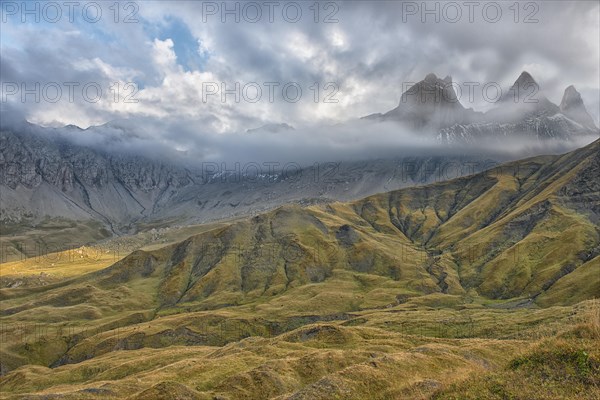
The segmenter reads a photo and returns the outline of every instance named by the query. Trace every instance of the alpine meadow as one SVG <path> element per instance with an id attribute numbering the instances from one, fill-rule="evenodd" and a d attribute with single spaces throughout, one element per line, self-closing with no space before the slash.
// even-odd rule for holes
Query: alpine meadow
<path id="1" fill-rule="evenodd" d="M 6 1 L 0 4 L 0 399 L 257 400 L 343 399 L 518 400 L 600 399 L 600 1 L 274 1 Z"/>

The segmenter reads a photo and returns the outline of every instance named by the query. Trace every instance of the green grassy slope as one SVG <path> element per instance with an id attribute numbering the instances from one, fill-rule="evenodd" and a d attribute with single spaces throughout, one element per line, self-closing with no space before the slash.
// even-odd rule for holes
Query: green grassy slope
<path id="1" fill-rule="evenodd" d="M 82 275 L 72 274 L 45 286 L 0 289 L 2 333 L 0 390 L 13 393 L 70 393 L 66 398 L 91 398 L 99 396 L 159 398 L 163 392 L 181 392 L 182 398 L 260 398 L 260 392 L 274 398 L 319 398 L 318 393 L 326 393 L 325 398 L 360 398 L 361 393 L 379 393 L 380 398 L 418 398 L 419 394 L 468 393 L 458 382 L 475 371 L 501 368 L 493 378 L 503 382 L 521 369 L 505 367 L 540 336 L 559 342 L 581 307 L 596 309 L 595 303 L 574 304 L 600 296 L 600 181 L 600 141 L 586 147 L 563 156 L 534 158 L 505 165 L 491 171 L 451 181 L 371 196 L 360 201 L 307 207 L 286 206 L 256 217 L 218 226 L 169 245 L 138 250 L 108 267 Z M 597 332 L 595 323 L 589 323 L 579 343 L 568 342 L 576 360 L 582 349 L 593 355 L 586 367 L 593 372 L 599 355 L 587 351 Z M 573 390 L 588 389 L 597 383 L 593 380 L 577 381 Z M 401 376 L 396 386 L 385 388 L 392 376 Z M 490 382 L 477 381 L 472 384 L 490 390 Z M 175 371 L 184 365 L 187 372 L 180 376 Z M 159 376 L 162 383 L 156 382 L 149 376 Z M 315 371 L 305 366 L 314 361 Z"/>

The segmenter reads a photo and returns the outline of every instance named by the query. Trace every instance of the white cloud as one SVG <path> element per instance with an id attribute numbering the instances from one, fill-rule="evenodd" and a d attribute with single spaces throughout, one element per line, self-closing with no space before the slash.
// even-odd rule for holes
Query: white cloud
<path id="1" fill-rule="evenodd" d="M 558 103 L 565 87 L 575 83 L 590 111 L 598 121 L 598 94 L 600 69 L 598 4 L 592 2 L 540 3 L 539 24 L 515 24 L 509 17 L 495 25 L 480 20 L 475 23 L 421 23 L 418 18 L 402 23 L 400 2 L 341 2 L 336 24 L 314 23 L 310 9 L 304 8 L 305 18 L 293 25 L 278 18 L 275 23 L 221 23 L 218 16 L 202 23 L 201 4 L 194 2 L 156 2 L 140 2 L 139 24 L 114 24 L 108 18 L 95 25 L 37 25 L 3 24 L 2 58 L 3 80 L 28 81 L 97 81 L 107 87 L 112 83 L 139 82 L 143 84 L 136 96 L 138 103 L 123 103 L 125 92 L 120 92 L 119 103 L 105 99 L 97 103 L 18 104 L 29 120 L 45 123 L 74 123 L 85 126 L 124 117 L 149 116 L 164 118 L 171 116 L 202 119 L 218 132 L 244 130 L 269 122 L 286 122 L 295 126 L 343 121 L 375 112 L 385 112 L 397 105 L 403 82 L 420 80 L 430 71 L 442 76 L 451 75 L 458 82 L 474 81 L 512 83 L 523 69 L 528 69 L 550 94 L 550 99 Z M 303 90 L 302 101 L 292 104 L 279 97 L 273 102 L 221 102 L 219 96 L 213 96 L 207 104 L 202 101 L 202 83 L 226 81 L 226 85 L 268 82 L 299 82 Z M 195 38 L 193 51 L 207 59 L 201 70 L 186 71 L 178 63 L 176 51 L 178 37 L 157 37 L 155 30 L 164 25 L 168 15 L 184 22 Z M 339 86 L 338 103 L 323 103 L 323 85 L 333 81 Z M 313 103 L 310 87 L 317 81 L 321 88 L 319 102 Z M 488 104 L 478 102 L 467 104 L 461 99 L 466 107 L 483 108 Z"/>

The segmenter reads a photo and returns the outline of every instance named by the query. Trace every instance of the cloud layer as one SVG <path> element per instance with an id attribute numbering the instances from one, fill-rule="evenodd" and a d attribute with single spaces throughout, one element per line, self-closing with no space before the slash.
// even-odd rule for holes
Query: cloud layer
<path id="1" fill-rule="evenodd" d="M 55 23 L 53 11 L 40 6 L 39 23 L 17 3 L 17 11 L 3 3 L 1 53 L 2 107 L 33 122 L 48 125 L 74 124 L 85 127 L 117 119 L 151 119 L 155 121 L 186 121 L 197 124 L 195 135 L 228 134 L 271 123 L 285 122 L 296 127 L 333 124 L 395 107 L 407 83 L 420 81 L 430 71 L 440 76 L 451 75 L 457 84 L 497 82 L 507 88 L 523 69 L 530 71 L 553 102 L 558 103 L 566 86 L 574 84 L 581 93 L 589 111 L 598 125 L 600 102 L 599 3 L 586 1 L 521 3 L 516 10 L 507 2 L 481 2 L 472 9 L 458 1 L 454 9 L 445 2 L 319 2 L 317 14 L 313 2 L 279 2 L 271 11 L 267 2 L 253 2 L 262 14 L 255 23 L 256 11 L 245 2 L 122 2 L 116 16 L 113 3 L 102 3 L 102 17 L 92 23 L 82 9 L 91 2 L 81 2 L 70 21 L 63 6 L 62 17 Z M 484 110 L 490 107 L 477 91 L 472 101 L 465 95 L 460 99 L 464 106 Z M 39 82 L 40 99 L 29 93 L 22 102 L 22 88 L 34 89 Z M 55 103 L 56 93 L 56 84 L 63 93 Z M 175 135 L 167 127 L 161 135 Z M 222 88 L 230 91 L 223 99 Z M 94 96 L 100 86 L 103 95 Z M 303 93 L 296 101 L 298 87 Z M 95 6 L 85 9 L 92 15 Z M 74 98 L 67 96 L 72 86 Z M 260 100 L 254 102 L 260 89 Z"/>

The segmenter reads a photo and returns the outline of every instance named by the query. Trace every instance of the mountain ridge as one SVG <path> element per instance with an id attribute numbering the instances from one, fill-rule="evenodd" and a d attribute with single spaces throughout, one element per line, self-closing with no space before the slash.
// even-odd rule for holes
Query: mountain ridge
<path id="1" fill-rule="evenodd" d="M 527 137 L 542 141 L 550 139 L 571 140 L 575 137 L 585 135 L 598 136 L 600 132 L 587 112 L 580 95 L 572 85 L 567 88 L 561 102 L 562 108 L 548 100 L 533 77 L 527 71 L 523 71 L 507 92 L 501 95 L 494 108 L 484 113 L 464 108 L 456 94 L 450 76 L 440 80 L 435 74 L 429 74 L 421 81 L 412 86 L 402 94 L 400 104 L 395 108 L 385 113 L 372 114 L 361 118 L 380 122 L 393 121 L 401 123 L 410 129 L 424 130 L 444 143 L 471 143 L 486 139 L 501 141 L 508 137 Z"/>
<path id="2" fill-rule="evenodd" d="M 74 143 L 45 128 L 39 131 L 0 131 L 0 149 L 1 225 L 3 232 L 3 252 L 19 257 L 19 250 L 9 242 L 23 239 L 23 246 L 35 247 L 34 241 L 50 241 L 55 249 L 66 237 L 60 235 L 52 242 L 51 235 L 59 233 L 58 227 L 68 226 L 71 234 L 79 229 L 80 245 L 110 237 L 134 233 L 145 227 L 194 224 L 255 214 L 288 202 L 303 204 L 354 199 L 389 189 L 434 181 L 449 173 L 443 169 L 448 165 L 457 165 L 451 173 L 460 175 L 482 170 L 497 163 L 487 155 L 450 155 L 414 157 L 402 156 L 354 161 L 329 162 L 285 171 L 283 166 L 256 172 L 253 167 L 247 175 L 241 168 L 229 171 L 218 163 L 191 165 L 178 164 L 162 158 L 114 152 Z M 412 166 L 408 175 L 403 167 L 406 162 Z M 120 137 L 117 131 L 106 140 Z M 10 259 L 3 254 L 2 261 Z"/>

